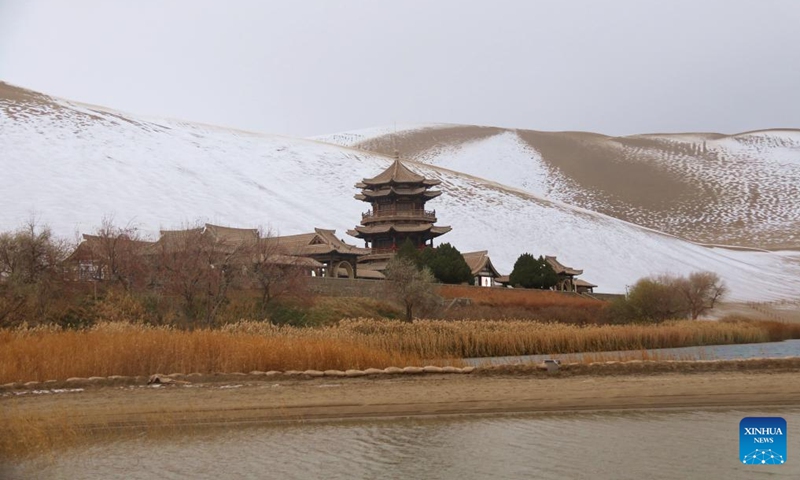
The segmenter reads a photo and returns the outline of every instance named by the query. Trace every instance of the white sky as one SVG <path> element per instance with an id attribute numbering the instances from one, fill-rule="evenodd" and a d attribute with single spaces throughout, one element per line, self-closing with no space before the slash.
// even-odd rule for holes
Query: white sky
<path id="1" fill-rule="evenodd" d="M 458 0 L 350 1 L 318 0 L 246 1 L 166 0 L 0 0 L 0 80 L 58 96 L 141 114 L 174 117 L 271 133 L 306 136 L 395 123 L 434 122 L 493 125 L 544 130 L 585 130 L 611 134 L 684 131 L 716 131 L 728 133 L 771 127 L 800 127 L 800 0 L 738 0 L 474 1 Z"/>

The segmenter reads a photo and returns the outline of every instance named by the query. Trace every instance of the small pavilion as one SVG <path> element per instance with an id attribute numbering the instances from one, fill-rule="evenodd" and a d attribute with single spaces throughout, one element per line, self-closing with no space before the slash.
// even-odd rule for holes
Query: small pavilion
<path id="1" fill-rule="evenodd" d="M 474 286 L 491 287 L 499 285 L 497 281 L 501 276 L 492 263 L 487 250 L 463 253 L 462 255 L 465 261 L 470 268 L 474 279 Z"/>

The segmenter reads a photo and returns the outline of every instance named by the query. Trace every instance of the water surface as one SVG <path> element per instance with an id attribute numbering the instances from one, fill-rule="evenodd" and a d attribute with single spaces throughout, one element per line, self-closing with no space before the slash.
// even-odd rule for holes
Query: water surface
<path id="1" fill-rule="evenodd" d="M 145 438 L 108 443 L 74 451 L 47 461 L 35 461 L 6 470 L 4 478 L 79 479 L 222 479 L 226 478 L 347 479 L 393 478 L 400 479 L 585 479 L 600 480 L 649 479 L 707 479 L 800 478 L 800 435 L 789 433 L 788 462 L 780 466 L 747 466 L 738 462 L 738 423 L 744 416 L 784 416 L 791 432 L 800 424 L 800 407 L 761 410 L 741 409 L 686 411 L 636 411 L 605 413 L 580 413 L 404 419 L 279 425 L 208 432 L 177 439 L 149 440 Z"/>
<path id="2" fill-rule="evenodd" d="M 618 351 L 596 352 L 585 354 L 591 356 L 597 356 L 601 355 L 609 360 L 617 356 L 623 359 L 633 359 L 639 357 L 644 351 L 652 358 L 656 359 L 660 358 L 682 360 L 726 360 L 760 358 L 779 358 L 800 356 L 800 340 L 787 340 L 778 342 L 690 347 L 640 350 L 636 351 Z M 495 365 L 529 363 L 541 362 L 543 359 L 550 358 L 579 361 L 584 354 L 575 353 L 566 355 L 538 355 L 472 358 L 464 360 L 469 364 L 478 366 L 490 364 Z"/>

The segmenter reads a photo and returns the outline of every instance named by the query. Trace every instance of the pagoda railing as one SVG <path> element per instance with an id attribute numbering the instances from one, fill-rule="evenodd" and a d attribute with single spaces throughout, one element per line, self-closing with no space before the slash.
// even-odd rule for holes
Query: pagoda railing
<path id="1" fill-rule="evenodd" d="M 385 247 L 376 247 L 370 248 L 372 254 L 380 254 L 395 253 L 399 250 L 399 246 L 395 246 Z M 421 251 L 429 246 L 424 244 L 417 247 Z"/>
<path id="2" fill-rule="evenodd" d="M 397 247 L 382 247 L 378 248 L 372 248 L 371 251 L 372 254 L 379 254 L 396 253 L 397 251 Z"/>
<path id="3" fill-rule="evenodd" d="M 375 211 L 369 210 L 369 211 L 362 213 L 362 220 L 366 220 L 387 219 L 391 217 L 410 218 L 419 218 L 435 222 L 436 220 L 436 214 L 435 210 L 414 209 L 407 210 L 392 208 L 388 208 Z"/>

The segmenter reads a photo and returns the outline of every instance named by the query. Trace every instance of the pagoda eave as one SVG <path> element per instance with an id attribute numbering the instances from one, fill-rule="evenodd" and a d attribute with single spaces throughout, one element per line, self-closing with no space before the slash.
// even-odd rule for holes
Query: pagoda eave
<path id="1" fill-rule="evenodd" d="M 431 224 L 399 225 L 391 224 L 381 225 L 365 226 L 359 225 L 353 230 L 349 230 L 348 234 L 359 238 L 385 234 L 392 232 L 404 234 L 415 233 L 430 233 L 435 237 L 449 232 L 453 229 L 448 226 L 435 226 Z"/>

